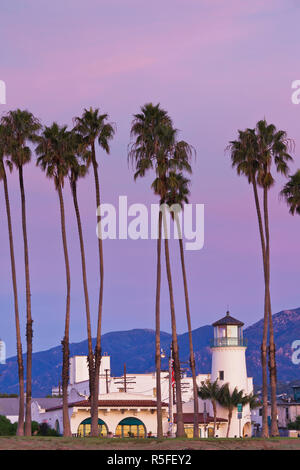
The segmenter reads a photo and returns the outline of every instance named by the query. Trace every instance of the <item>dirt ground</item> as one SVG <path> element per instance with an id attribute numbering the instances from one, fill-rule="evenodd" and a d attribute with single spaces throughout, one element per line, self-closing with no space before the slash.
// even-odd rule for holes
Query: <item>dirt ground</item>
<path id="1" fill-rule="evenodd" d="M 28 438 L 22 437 L 4 437 L 0 436 L 0 450 L 103 450 L 148 450 L 152 451 L 161 450 L 300 450 L 300 438 L 292 439 L 293 438 L 255 439 L 203 439 L 199 440 L 187 439 L 166 439 L 159 441 L 155 439 L 122 439 L 73 438 L 53 437 L 34 437 Z"/>

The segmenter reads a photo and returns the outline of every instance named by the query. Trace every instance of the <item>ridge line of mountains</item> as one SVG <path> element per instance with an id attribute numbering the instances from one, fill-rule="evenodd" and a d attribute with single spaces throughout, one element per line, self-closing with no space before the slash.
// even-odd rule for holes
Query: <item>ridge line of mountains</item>
<path id="1" fill-rule="evenodd" d="M 134 329 L 126 331 L 109 332 L 102 336 L 102 351 L 111 356 L 111 368 L 113 377 L 123 375 L 124 362 L 126 362 L 127 373 L 140 373 L 151 372 L 155 370 L 154 354 L 155 350 L 155 330 L 143 329 Z M 291 348 L 293 341 L 300 340 L 300 308 L 284 310 L 273 315 L 274 331 L 276 347 L 277 370 L 278 382 L 300 381 L 300 365 L 293 364 L 291 358 L 293 352 Z M 32 386 L 33 397 L 41 397 L 51 394 L 52 387 L 57 386 L 61 377 L 62 356 L 61 345 L 47 350 L 33 353 Z M 261 320 L 244 329 L 244 336 L 248 342 L 246 354 L 248 376 L 252 376 L 256 386 L 260 386 L 261 378 L 260 348 L 263 328 L 263 320 Z M 193 330 L 193 341 L 196 363 L 196 373 L 208 373 L 211 369 L 211 354 L 209 346 L 210 340 L 213 336 L 213 326 L 206 325 Z M 15 355 L 7 359 L 7 364 L 0 366 L 0 393 L 18 393 L 18 380 L 17 359 Z M 188 332 L 178 335 L 179 350 L 181 361 L 186 362 L 189 358 L 189 349 Z M 87 340 L 70 344 L 70 355 L 87 355 Z M 161 346 L 165 351 L 169 351 L 172 335 L 161 331 Z M 162 362 L 162 369 L 168 369 L 168 359 L 164 358 Z M 26 362 L 26 354 L 23 358 Z"/>

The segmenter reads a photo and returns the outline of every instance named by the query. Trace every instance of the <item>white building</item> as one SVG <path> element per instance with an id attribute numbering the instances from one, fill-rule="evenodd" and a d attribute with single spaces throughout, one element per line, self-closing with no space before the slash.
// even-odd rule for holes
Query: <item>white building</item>
<path id="1" fill-rule="evenodd" d="M 0 398 L 0 415 L 4 416 L 8 419 L 9 419 L 11 423 L 14 423 L 18 421 L 19 407 L 19 398 L 15 397 L 7 397 L 3 398 Z"/>
<path id="2" fill-rule="evenodd" d="M 149 433 L 156 436 L 156 372 L 143 374 L 129 374 L 125 373 L 120 377 L 113 377 L 111 373 L 110 356 L 106 355 L 102 357 L 100 373 L 99 418 L 99 424 L 100 434 L 107 435 L 128 436 L 128 434 L 143 436 Z M 247 377 L 245 353 L 246 347 L 242 331 L 243 323 L 233 318 L 227 312 L 226 316 L 213 324 L 214 328 L 214 337 L 211 344 L 212 358 L 212 368 L 211 373 L 197 375 L 197 381 L 198 385 L 207 380 L 214 381 L 218 378 L 220 385 L 228 382 L 231 392 L 235 387 L 247 394 L 253 392 L 252 378 Z M 90 431 L 90 415 L 88 369 L 86 356 L 75 356 L 70 359 L 69 412 L 72 434 L 77 435 L 88 435 Z M 245 405 L 240 413 L 235 408 L 232 418 L 229 437 L 242 437 L 251 436 L 251 414 L 249 405 Z M 193 401 L 192 378 L 184 376 L 181 381 L 184 385 L 183 402 L 183 417 L 187 436 L 192 438 L 193 428 Z M 63 428 L 62 417 L 62 407 L 61 404 L 43 409 L 35 407 L 34 412 L 35 419 L 41 422 L 47 422 L 52 427 L 62 432 Z M 199 399 L 199 425 L 200 437 L 207 437 L 212 435 L 213 427 L 213 411 L 211 403 L 207 400 L 203 401 Z M 165 436 L 170 429 L 169 421 L 176 423 L 176 404 L 174 408 L 174 420 L 169 415 L 169 373 L 164 370 L 161 374 L 161 383 L 163 407 L 163 429 Z M 217 437 L 226 437 L 228 410 L 217 404 Z M 57 387 L 52 390 L 52 394 L 57 395 L 61 390 Z"/>
<path id="3" fill-rule="evenodd" d="M 156 372 L 142 373 L 138 374 L 132 373 L 123 374 L 119 377 L 111 376 L 110 356 L 104 355 L 101 360 L 99 386 L 101 395 L 107 393 L 124 392 L 137 393 L 156 398 Z M 70 360 L 70 379 L 68 389 L 69 393 L 74 390 L 83 396 L 89 396 L 89 386 L 87 360 L 87 356 L 73 356 Z M 192 385 L 192 378 L 184 374 L 182 380 L 183 389 L 182 394 L 183 402 L 187 402 L 191 399 L 193 394 Z M 169 400 L 169 371 L 161 371 L 161 386 L 162 400 L 168 402 Z M 196 379 L 200 387 L 201 381 L 209 380 L 210 374 L 199 374 Z M 60 386 L 52 388 L 52 395 L 56 396 L 61 394 Z"/>
<path id="4" fill-rule="evenodd" d="M 0 397 L 0 415 L 2 415 L 9 419 L 12 424 L 18 422 L 19 410 L 19 397 Z M 61 403 L 61 400 L 56 398 L 46 398 L 32 398 L 32 421 L 40 421 L 40 416 L 39 412 L 49 407 L 57 405 Z"/>

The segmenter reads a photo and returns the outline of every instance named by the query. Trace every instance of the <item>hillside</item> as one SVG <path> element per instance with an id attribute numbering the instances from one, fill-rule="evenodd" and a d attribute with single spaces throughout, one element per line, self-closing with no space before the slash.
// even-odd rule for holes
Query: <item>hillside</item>
<path id="1" fill-rule="evenodd" d="M 112 375 L 122 375 L 124 361 L 128 372 L 142 373 L 154 370 L 154 359 L 155 331 L 145 329 L 135 329 L 130 331 L 112 332 L 103 335 L 102 344 L 103 351 L 111 355 Z M 300 338 L 300 308 L 293 310 L 285 310 L 273 315 L 275 337 L 277 350 L 278 382 L 284 382 L 300 379 L 300 367 L 291 363 L 291 345 L 293 341 Z M 33 396 L 42 396 L 51 393 L 51 387 L 57 385 L 60 379 L 62 359 L 61 345 L 48 350 L 34 353 L 33 358 Z M 244 335 L 248 340 L 247 359 L 248 375 L 253 376 L 254 381 L 257 385 L 261 383 L 260 362 L 260 346 L 263 323 L 262 319 L 244 330 Z M 213 334 L 213 328 L 209 326 L 204 326 L 193 330 L 193 339 L 196 359 L 197 373 L 210 371 L 211 363 L 211 356 L 209 346 L 209 342 Z M 17 393 L 18 385 L 16 357 L 7 359 L 7 364 L 0 367 L 0 393 Z M 184 333 L 178 336 L 181 361 L 188 361 L 189 353 L 188 334 Z M 87 341 L 70 344 L 70 355 L 76 355 L 87 354 Z M 167 353 L 171 340 L 171 334 L 162 331 L 161 336 L 162 347 Z M 162 363 L 162 368 L 167 369 L 167 358 Z"/>

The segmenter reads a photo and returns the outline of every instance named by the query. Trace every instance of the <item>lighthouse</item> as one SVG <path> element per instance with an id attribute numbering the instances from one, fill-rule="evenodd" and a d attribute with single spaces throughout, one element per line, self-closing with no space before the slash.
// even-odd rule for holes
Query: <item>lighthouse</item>
<path id="1" fill-rule="evenodd" d="M 211 342 L 212 361 L 211 380 L 213 383 L 217 378 L 220 386 L 228 382 L 231 393 L 236 386 L 239 391 L 243 390 L 245 395 L 253 392 L 253 380 L 247 376 L 246 359 L 245 355 L 246 351 L 246 341 L 243 337 L 243 329 L 244 323 L 231 316 L 228 310 L 225 316 L 213 324 L 214 330 L 214 336 Z M 236 409 L 231 424 L 230 437 L 239 437 L 246 436 L 250 437 L 251 433 L 251 418 L 249 405 L 244 405 L 241 415 Z M 218 404 L 218 416 L 226 418 L 229 412 Z"/>

